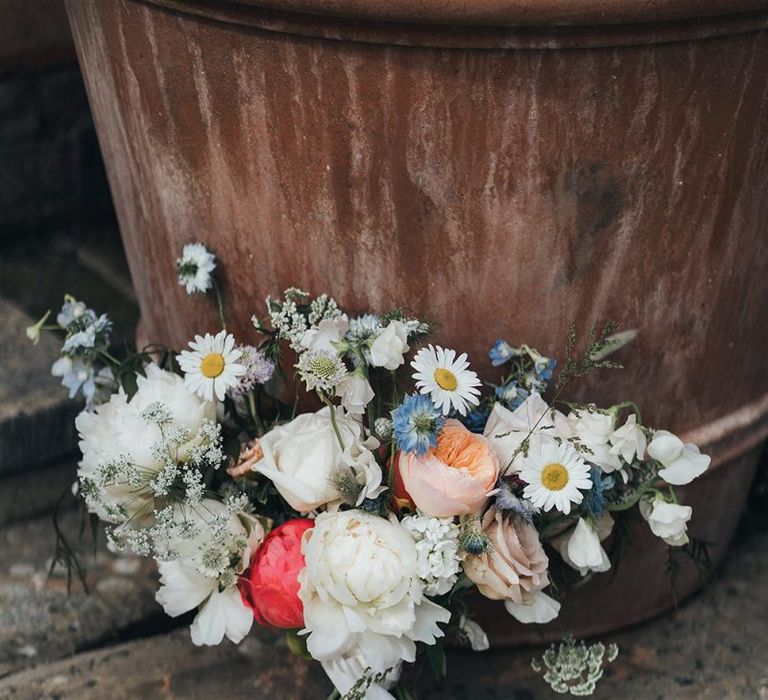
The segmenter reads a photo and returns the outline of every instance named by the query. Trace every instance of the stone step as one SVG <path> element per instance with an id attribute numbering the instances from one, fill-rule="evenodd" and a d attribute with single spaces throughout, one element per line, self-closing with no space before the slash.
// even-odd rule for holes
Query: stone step
<path id="1" fill-rule="evenodd" d="M 59 380 L 51 375 L 50 368 L 58 353 L 60 345 L 50 334 L 44 335 L 35 347 L 25 335 L 25 328 L 35 321 L 15 304 L 0 298 L 0 345 L 3 349 L 3 370 L 0 381 L 0 476 L 33 465 L 41 465 L 73 453 L 76 448 L 74 418 L 80 408 L 76 402 L 68 400 L 66 390 L 59 385 Z"/>
<path id="2" fill-rule="evenodd" d="M 594 696 L 595 700 L 766 700 L 768 696 L 768 668 L 764 665 L 768 624 L 764 611 L 768 605 L 768 530 L 747 533 L 737 544 L 724 568 L 704 591 L 673 614 L 604 639 L 620 644 L 620 658 L 610 667 Z M 147 697 L 187 699 L 221 697 L 231 700 L 266 698 L 273 700 L 321 700 L 331 690 L 318 665 L 296 659 L 283 648 L 280 637 L 256 628 L 239 647 L 226 642 L 218 647 L 194 648 L 185 628 L 174 632 L 89 652 L 10 675 L 0 681 L 0 698 L 94 700 L 108 697 L 112 700 Z M 428 671 L 423 669 L 417 686 L 421 700 L 544 700 L 557 697 L 530 668 L 532 649 L 479 652 L 449 651 L 449 677 L 443 688 L 435 688 L 427 681 Z"/>
<path id="3" fill-rule="evenodd" d="M 65 292 L 82 299 L 100 313 L 106 311 L 115 324 L 113 339 L 116 347 L 132 341 L 137 319 L 137 309 L 119 238 L 114 229 L 108 227 L 71 234 L 51 234 L 46 239 L 20 240 L 3 247 L 0 256 L 0 343 L 4 365 L 0 381 L 0 480 L 14 472 L 27 472 L 32 467 L 52 468 L 52 463 L 77 452 L 74 418 L 82 407 L 81 401 L 70 401 L 58 378 L 51 376 L 50 369 L 60 350 L 61 339 L 46 332 L 35 347 L 25 335 L 25 329 L 50 308 L 54 313 L 60 308 Z M 0 522 L 7 519 L 0 509 Z"/>
<path id="4" fill-rule="evenodd" d="M 95 553 L 88 524 L 81 539 L 79 533 L 81 522 L 79 511 L 71 509 L 61 512 L 60 526 L 86 569 L 86 581 L 91 594 L 86 594 L 76 576 L 68 593 L 65 569 L 57 567 L 49 578 L 48 572 L 55 549 L 56 537 L 51 515 L 15 522 L 0 529 L 0 676 L 48 661 L 71 655 L 79 651 L 162 629 L 171 629 L 176 623 L 165 616 L 153 597 L 158 584 L 152 561 L 132 557 L 117 557 L 106 551 L 102 532 Z"/>

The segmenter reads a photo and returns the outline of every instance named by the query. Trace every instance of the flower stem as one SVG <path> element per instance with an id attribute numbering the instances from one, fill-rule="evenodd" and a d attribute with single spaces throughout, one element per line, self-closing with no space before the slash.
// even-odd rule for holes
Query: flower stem
<path id="1" fill-rule="evenodd" d="M 329 407 L 331 423 L 342 451 L 346 449 L 337 423 L 335 407 L 328 397 L 323 392 L 317 392 L 322 401 Z"/>
<path id="2" fill-rule="evenodd" d="M 107 350 L 100 350 L 96 351 L 103 357 L 114 364 L 118 367 L 121 365 L 121 361 L 116 358 L 110 354 Z"/>
<path id="3" fill-rule="evenodd" d="M 216 296 L 219 316 L 222 325 L 222 329 L 226 331 L 227 330 L 223 304 L 221 293 L 217 282 L 214 278 L 213 284 L 213 288 Z"/>
<path id="4" fill-rule="evenodd" d="M 257 428 L 258 434 L 258 438 L 262 436 L 266 433 L 265 427 L 256 409 L 254 396 L 252 391 L 247 394 L 248 400 L 249 411 L 254 422 Z"/>

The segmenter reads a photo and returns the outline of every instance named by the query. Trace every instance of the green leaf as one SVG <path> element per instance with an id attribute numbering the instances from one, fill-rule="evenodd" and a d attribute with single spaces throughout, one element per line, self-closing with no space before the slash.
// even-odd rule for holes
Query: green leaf
<path id="1" fill-rule="evenodd" d="M 434 644 L 426 647 L 426 654 L 432 674 L 436 682 L 440 683 L 444 680 L 447 674 L 447 662 L 443 642 L 444 641 L 440 640 Z"/>

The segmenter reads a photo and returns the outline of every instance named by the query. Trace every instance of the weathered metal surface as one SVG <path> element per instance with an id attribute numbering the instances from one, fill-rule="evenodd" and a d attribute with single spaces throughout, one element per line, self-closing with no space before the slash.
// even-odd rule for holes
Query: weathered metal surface
<path id="1" fill-rule="evenodd" d="M 180 347 L 194 332 L 217 327 L 215 307 L 210 299 L 188 297 L 176 281 L 174 262 L 184 242 L 203 240 L 221 259 L 232 329 L 244 340 L 256 339 L 248 319 L 263 308 L 263 298 L 293 284 L 314 293 L 329 292 L 349 310 L 403 305 L 440 323 L 437 341 L 466 350 L 483 375 L 491 376 L 485 353 L 497 336 L 530 343 L 548 354 L 561 354 L 570 321 L 584 332 L 597 318 L 612 318 L 640 331 L 624 370 L 584 381 L 575 394 L 607 403 L 630 396 L 646 408 L 645 421 L 711 441 L 716 470 L 689 492 L 700 501 L 693 528 L 718 543 L 717 557 L 725 551 L 754 465 L 754 447 L 766 434 L 768 258 L 768 58 L 767 11 L 659 24 L 538 28 L 437 27 L 313 17 L 225 2 L 190 0 L 69 0 L 68 6 L 148 337 Z M 614 607 L 598 626 L 633 621 L 673 604 L 669 586 L 655 576 L 666 562 L 665 548 L 641 539 L 637 565 L 649 575 L 621 578 L 629 605 Z M 768 3 L 710 2 L 701 7 L 747 11 Z M 693 4 L 668 0 L 650 7 L 680 10 L 688 18 Z M 689 571 L 677 595 L 696 587 Z"/>

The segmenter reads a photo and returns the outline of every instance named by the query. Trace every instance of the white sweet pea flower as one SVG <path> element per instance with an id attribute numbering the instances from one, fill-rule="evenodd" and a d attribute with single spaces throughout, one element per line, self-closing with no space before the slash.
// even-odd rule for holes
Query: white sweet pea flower
<path id="1" fill-rule="evenodd" d="M 355 505 L 359 506 L 365 499 L 374 500 L 388 488 L 382 484 L 382 470 L 372 451 L 378 448 L 380 444 L 376 438 L 372 437 L 363 442 L 356 439 L 346 446 L 340 457 L 340 468 L 351 470 L 352 474 L 360 489 Z"/>
<path id="2" fill-rule="evenodd" d="M 602 468 L 604 472 L 609 473 L 620 468 L 621 464 L 617 455 L 612 453 L 609 439 L 615 428 L 615 419 L 612 414 L 598 410 L 589 411 L 585 410 L 575 410 L 568 415 L 568 421 L 575 436 L 579 438 L 580 442 L 591 451 L 583 456 L 588 461 Z"/>
<path id="3" fill-rule="evenodd" d="M 555 444 L 554 438 L 566 439 L 571 436 L 570 427 L 565 417 L 561 412 L 551 409 L 537 392 L 533 392 L 516 410 L 511 411 L 499 403 L 495 404 L 487 422 L 483 434 L 492 446 L 501 466 L 503 472 L 530 432 L 530 450 L 540 451 L 544 444 Z M 507 473 L 519 471 L 523 466 L 525 455 L 518 453 Z"/>
<path id="4" fill-rule="evenodd" d="M 655 498 L 641 500 L 639 506 L 642 517 L 647 521 L 653 534 L 660 538 L 670 546 L 683 546 L 689 541 L 687 534 L 687 523 L 692 515 L 692 507 L 666 502 L 661 496 Z"/>
<path id="5" fill-rule="evenodd" d="M 653 433 L 653 438 L 648 446 L 648 455 L 662 464 L 663 468 L 658 475 L 668 483 L 674 485 L 685 485 L 702 474 L 709 466 L 711 459 L 708 455 L 701 454 L 698 447 L 691 443 L 684 443 L 676 436 L 667 430 L 658 430 Z"/>
<path id="6" fill-rule="evenodd" d="M 462 615 L 459 621 L 459 629 L 463 632 L 470 644 L 470 648 L 474 651 L 487 651 L 490 647 L 489 640 L 485 632 L 478 623 Z"/>
<path id="7" fill-rule="evenodd" d="M 390 370 L 394 370 L 404 363 L 404 354 L 410 349 L 407 340 L 407 327 L 400 321 L 392 320 L 387 326 L 372 342 L 370 348 L 370 361 L 371 365 L 384 368 Z"/>
<path id="8" fill-rule="evenodd" d="M 612 519 L 606 515 L 600 519 L 597 530 L 581 517 L 570 535 L 558 542 L 560 554 L 568 565 L 577 570 L 584 576 L 591 572 L 603 572 L 610 569 L 611 564 L 606 553 L 601 544 L 601 540 L 608 536 L 612 527 Z"/>
<path id="9" fill-rule="evenodd" d="M 432 645 L 444 633 L 437 624 L 449 622 L 450 612 L 425 598 L 423 584 L 419 576 L 416 546 L 410 534 L 398 522 L 358 510 L 320 513 L 314 527 L 304 534 L 303 549 L 306 565 L 299 576 L 300 585 L 299 596 L 303 603 L 308 652 L 317 660 L 324 663 L 359 653 L 362 667 L 378 673 L 397 667 L 402 661 L 414 662 L 417 641 Z"/>
<path id="10" fill-rule="evenodd" d="M 611 445 L 610 453 L 620 457 L 628 464 L 632 463 L 635 457 L 642 460 L 645 454 L 647 444 L 647 440 L 645 434 L 637 422 L 637 416 L 632 413 L 627 419 L 623 426 L 613 431 L 609 436 L 609 441 Z"/>
<path id="11" fill-rule="evenodd" d="M 327 318 L 320 321 L 317 326 L 308 329 L 301 338 L 300 346 L 308 350 L 336 355 L 339 353 L 335 344 L 343 340 L 349 328 L 349 321 L 346 313 L 334 318 Z"/>
<path id="12" fill-rule="evenodd" d="M 528 624 L 545 624 L 557 618 L 561 607 L 559 602 L 541 591 L 538 591 L 533 594 L 532 600 L 529 604 L 517 603 L 510 600 L 505 600 L 505 607 L 508 613 L 521 623 Z"/>
<path id="13" fill-rule="evenodd" d="M 331 477 L 340 460 L 342 451 L 333 427 L 329 408 L 325 407 L 316 413 L 301 414 L 289 423 L 275 427 L 260 438 L 260 445 L 264 453 L 263 457 L 254 467 L 254 471 L 261 473 L 271 480 L 282 497 L 297 511 L 307 513 L 339 498 Z M 336 421 L 345 449 L 361 438 L 361 426 L 341 410 L 334 408 L 336 412 Z"/>
<path id="14" fill-rule="evenodd" d="M 336 387 L 336 394 L 341 400 L 341 404 L 348 413 L 354 415 L 361 415 L 365 413 L 366 407 L 370 401 L 374 398 L 374 392 L 368 380 L 357 371 L 346 376 Z"/>
<path id="15" fill-rule="evenodd" d="M 356 651 L 339 658 L 322 662 L 322 667 L 333 684 L 342 696 L 346 695 L 359 680 L 367 674 L 370 676 L 371 672 L 366 666 L 362 655 Z M 362 700 L 394 700 L 394 696 L 387 692 L 398 682 L 401 672 L 401 664 L 398 664 L 392 671 L 387 674 L 385 680 L 379 684 L 371 683 L 362 697 Z"/>

